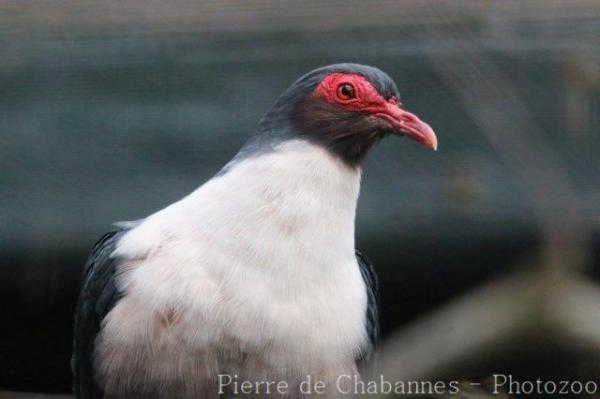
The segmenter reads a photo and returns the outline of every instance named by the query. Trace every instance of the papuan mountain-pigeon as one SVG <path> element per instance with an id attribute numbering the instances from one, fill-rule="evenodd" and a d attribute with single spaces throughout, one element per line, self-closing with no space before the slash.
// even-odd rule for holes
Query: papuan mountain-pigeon
<path id="1" fill-rule="evenodd" d="M 261 119 L 254 135 L 221 171 L 189 195 L 142 220 L 119 225 L 120 229 L 106 234 L 96 244 L 85 266 L 82 288 L 76 311 L 73 356 L 74 388 L 77 398 L 209 399 L 216 397 L 336 397 L 348 391 L 351 380 L 371 358 L 378 338 L 378 320 L 376 276 L 367 259 L 355 249 L 355 215 L 361 177 L 361 164 L 371 146 L 388 135 L 406 136 L 431 149 L 438 147 L 434 131 L 417 117 L 403 109 L 395 83 L 388 75 L 373 67 L 354 64 L 336 64 L 311 71 L 290 86 Z M 324 393 L 318 395 L 301 383 L 307 380 L 324 382 Z M 242 383 L 248 380 L 255 389 L 242 391 Z"/>

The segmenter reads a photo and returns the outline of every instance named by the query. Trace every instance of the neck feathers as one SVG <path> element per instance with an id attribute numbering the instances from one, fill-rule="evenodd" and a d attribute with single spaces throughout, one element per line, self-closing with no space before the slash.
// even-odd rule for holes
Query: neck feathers
<path id="1" fill-rule="evenodd" d="M 272 151 L 237 161 L 228 168 L 226 172 L 213 179 L 196 191 L 191 197 L 196 209 L 201 209 L 203 222 L 213 221 L 210 235 L 218 234 L 214 242 L 225 242 L 250 256 L 261 258 L 259 262 L 283 264 L 283 260 L 273 261 L 281 249 L 281 258 L 289 257 L 295 253 L 302 257 L 316 256 L 337 259 L 342 255 L 354 258 L 354 225 L 357 199 L 359 194 L 361 172 L 359 168 L 351 168 L 320 146 L 301 140 L 294 140 L 280 144 Z M 218 232 L 213 231 L 218 222 Z"/>
<path id="2" fill-rule="evenodd" d="M 130 255 L 147 253 L 167 237 L 187 237 L 197 243 L 211 243 L 211 251 L 233 254 L 249 263 L 284 267 L 291 257 L 304 264 L 323 264 L 324 260 L 354 259 L 354 226 L 356 206 L 359 193 L 361 172 L 359 168 L 351 168 L 322 147 L 303 140 L 291 140 L 277 145 L 273 150 L 232 161 L 223 171 L 188 196 L 149 217 L 123 241 L 119 252 Z"/>
<path id="3" fill-rule="evenodd" d="M 350 167 L 321 146 L 304 140 L 288 140 L 277 145 L 271 150 L 232 162 L 220 176 L 210 182 L 217 186 L 227 186 L 230 190 L 245 194 L 256 200 L 262 197 L 265 202 L 274 205 L 288 205 L 292 202 L 297 202 L 300 209 L 312 208 L 317 209 L 327 208 L 350 209 L 354 210 L 359 193 L 361 170 L 357 167 Z M 285 201 L 278 204 L 277 200 Z"/>

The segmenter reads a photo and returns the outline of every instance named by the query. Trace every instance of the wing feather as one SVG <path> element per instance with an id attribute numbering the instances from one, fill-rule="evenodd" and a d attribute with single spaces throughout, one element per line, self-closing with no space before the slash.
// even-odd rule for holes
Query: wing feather
<path id="1" fill-rule="evenodd" d="M 367 334 L 369 341 L 367 345 L 361 353 L 356 359 L 357 365 L 362 374 L 369 370 L 368 369 L 373 367 L 375 358 L 375 352 L 379 342 L 380 331 L 379 322 L 379 298 L 378 279 L 372 264 L 368 260 L 361 252 L 357 250 L 356 255 L 357 260 L 365 285 L 367 293 L 366 326 Z"/>
<path id="2" fill-rule="evenodd" d="M 102 390 L 95 381 L 93 367 L 93 357 L 95 346 L 95 340 L 100 328 L 103 319 L 114 306 L 120 295 L 115 284 L 116 260 L 111 257 L 117 242 L 124 233 L 123 229 L 107 233 L 95 244 L 84 268 L 81 293 L 76 308 L 74 326 L 74 344 L 71 365 L 74 378 L 73 387 L 76 397 L 82 399 L 100 399 L 104 396 Z"/>

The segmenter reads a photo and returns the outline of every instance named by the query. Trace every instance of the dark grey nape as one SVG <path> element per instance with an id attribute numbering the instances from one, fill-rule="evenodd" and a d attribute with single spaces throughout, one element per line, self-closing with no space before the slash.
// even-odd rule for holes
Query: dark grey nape
<path id="1" fill-rule="evenodd" d="M 236 156 L 234 162 L 271 151 L 280 143 L 292 139 L 304 139 L 323 146 L 351 167 L 355 167 L 363 161 L 369 149 L 388 132 L 385 125 L 372 120 L 366 120 L 366 114 L 355 112 L 349 112 L 311 96 L 313 92 L 323 78 L 332 73 L 358 74 L 366 78 L 386 100 L 392 97 L 401 98 L 395 83 L 385 72 L 371 66 L 349 63 L 341 63 L 318 68 L 299 78 L 286 90 L 281 95 L 261 119 L 255 132 Z M 335 128 L 330 127 L 323 118 L 336 118 Z M 220 173 L 225 173 L 230 166 L 226 166 Z"/>

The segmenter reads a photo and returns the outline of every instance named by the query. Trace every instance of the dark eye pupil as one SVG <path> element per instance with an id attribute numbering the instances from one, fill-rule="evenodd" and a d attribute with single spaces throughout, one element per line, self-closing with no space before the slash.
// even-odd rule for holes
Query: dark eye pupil
<path id="1" fill-rule="evenodd" d="M 354 97 L 354 90 L 352 86 L 348 84 L 342 84 L 339 90 L 341 92 L 340 93 L 343 97 L 350 98 Z"/>

